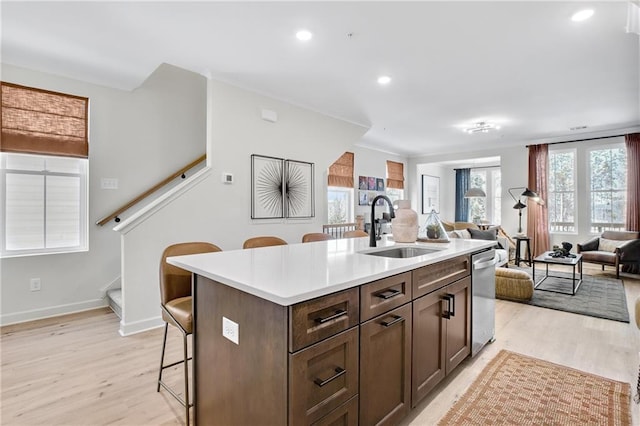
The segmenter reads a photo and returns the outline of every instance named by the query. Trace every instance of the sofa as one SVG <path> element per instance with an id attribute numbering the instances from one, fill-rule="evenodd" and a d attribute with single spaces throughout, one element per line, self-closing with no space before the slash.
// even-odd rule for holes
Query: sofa
<path id="1" fill-rule="evenodd" d="M 605 266 L 613 266 L 616 271 L 616 278 L 619 278 L 620 266 L 625 265 L 624 272 L 640 273 L 640 232 L 632 231 L 604 231 L 601 235 L 581 244 L 577 244 L 577 253 L 581 253 L 583 262 L 593 263 L 602 265 L 603 271 Z"/>
<path id="2" fill-rule="evenodd" d="M 509 258 L 509 242 L 507 238 L 497 235 L 497 229 L 491 229 L 484 231 L 477 229 L 477 225 L 469 224 L 475 226 L 475 228 L 472 227 L 456 229 L 446 232 L 450 239 L 454 239 L 458 238 L 463 239 L 474 239 L 495 240 L 497 244 L 495 250 L 498 261 L 495 266 L 498 267 L 507 266 Z M 468 224 L 465 222 L 456 222 L 456 224 L 461 223 Z"/>

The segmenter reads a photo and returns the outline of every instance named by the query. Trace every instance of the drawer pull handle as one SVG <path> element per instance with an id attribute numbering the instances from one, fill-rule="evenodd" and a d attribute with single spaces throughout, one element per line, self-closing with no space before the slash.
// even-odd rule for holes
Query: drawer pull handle
<path id="1" fill-rule="evenodd" d="M 375 296 L 386 300 L 394 297 L 398 295 L 402 294 L 400 290 L 394 289 L 388 289 L 384 291 L 376 294 L 375 295 Z"/>
<path id="2" fill-rule="evenodd" d="M 347 315 L 347 311 L 345 310 L 337 310 L 334 314 L 327 317 L 323 318 L 320 317 L 315 319 L 316 323 L 322 324 L 327 322 L 338 318 Z"/>
<path id="3" fill-rule="evenodd" d="M 314 382 L 317 386 L 322 387 L 325 385 L 341 376 L 346 374 L 346 370 L 340 367 L 336 367 L 334 371 L 335 371 L 336 374 L 335 374 L 331 377 L 325 380 L 322 380 L 318 378 L 315 379 Z"/>
<path id="4" fill-rule="evenodd" d="M 450 294 L 450 293 L 446 295 L 450 298 L 451 302 L 451 309 L 450 313 L 453 318 L 455 315 L 455 294 Z"/>
<path id="5" fill-rule="evenodd" d="M 443 314 L 442 315 L 443 318 L 450 319 L 451 317 L 451 295 L 449 294 L 447 294 L 443 296 L 443 300 L 447 301 L 447 306 Z"/>
<path id="6" fill-rule="evenodd" d="M 396 316 L 394 315 L 392 320 L 388 322 L 386 321 L 382 321 L 381 324 L 382 325 L 385 327 L 389 327 L 399 322 L 404 321 L 404 318 L 400 316 Z"/>

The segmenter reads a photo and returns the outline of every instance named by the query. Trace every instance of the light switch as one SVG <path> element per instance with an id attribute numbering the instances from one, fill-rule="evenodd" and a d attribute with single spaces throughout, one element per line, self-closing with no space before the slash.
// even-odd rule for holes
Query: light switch
<path id="1" fill-rule="evenodd" d="M 101 178 L 101 189 L 118 189 L 118 179 L 116 178 Z"/>

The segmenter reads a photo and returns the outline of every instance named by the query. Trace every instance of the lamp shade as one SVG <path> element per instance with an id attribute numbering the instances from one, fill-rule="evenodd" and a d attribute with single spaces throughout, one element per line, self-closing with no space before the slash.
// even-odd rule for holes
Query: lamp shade
<path id="1" fill-rule="evenodd" d="M 513 207 L 513 209 L 523 209 L 527 206 L 520 201 L 518 201 Z"/>
<path id="2" fill-rule="evenodd" d="M 486 193 L 480 188 L 470 188 L 465 192 L 464 196 L 465 198 L 476 197 L 486 197 Z"/>

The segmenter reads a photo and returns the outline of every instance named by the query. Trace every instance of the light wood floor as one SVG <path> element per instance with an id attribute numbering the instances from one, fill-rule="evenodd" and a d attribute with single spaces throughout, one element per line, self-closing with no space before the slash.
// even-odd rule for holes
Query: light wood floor
<path id="1" fill-rule="evenodd" d="M 118 335 L 119 320 L 110 310 L 102 309 L 84 313 L 3 327 L 1 338 L 1 368 L 0 423 L 4 425 L 184 425 L 184 409 L 166 391 L 156 392 L 156 383 L 162 336 L 162 328 L 123 338 Z M 464 392 L 482 369 L 500 349 L 506 349 L 629 383 L 634 387 L 638 372 L 640 333 L 633 322 L 633 304 L 640 295 L 640 280 L 623 277 L 632 323 L 628 324 L 497 300 L 496 325 L 496 341 L 483 349 L 475 358 L 466 360 L 412 412 L 402 425 L 434 425 Z M 170 328 L 168 355 L 172 360 L 180 358 L 182 341 L 179 332 Z M 170 374 L 169 380 L 180 390 L 182 369 L 177 367 Z M 640 425 L 638 405 L 632 403 L 633 425 Z M 586 269 L 589 274 L 601 274 L 600 269 Z"/>

